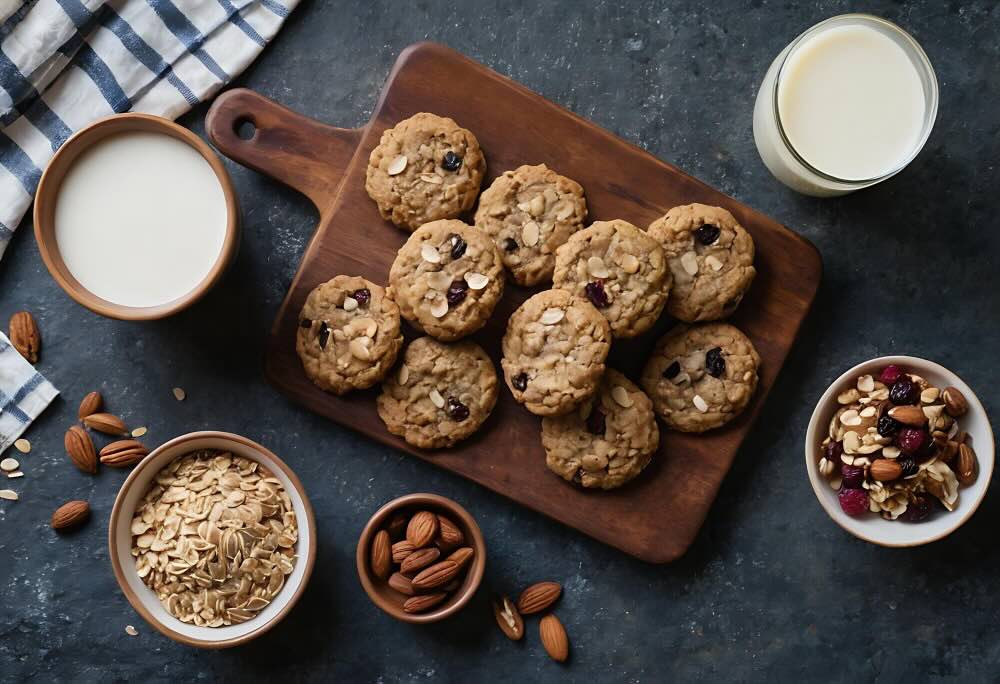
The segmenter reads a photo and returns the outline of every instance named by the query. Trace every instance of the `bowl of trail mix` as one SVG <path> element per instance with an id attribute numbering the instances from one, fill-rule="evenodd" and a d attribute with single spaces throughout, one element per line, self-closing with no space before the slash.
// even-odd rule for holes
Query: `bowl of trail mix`
<path id="1" fill-rule="evenodd" d="M 859 538 L 885 546 L 915 546 L 943 538 L 963 524 L 975 511 L 987 491 L 994 464 L 994 437 L 984 408 L 970 388 L 954 373 L 935 363 L 914 357 L 894 356 L 874 359 L 847 370 L 824 394 L 813 413 L 807 432 L 805 450 L 808 475 L 820 503 L 834 521 Z"/>

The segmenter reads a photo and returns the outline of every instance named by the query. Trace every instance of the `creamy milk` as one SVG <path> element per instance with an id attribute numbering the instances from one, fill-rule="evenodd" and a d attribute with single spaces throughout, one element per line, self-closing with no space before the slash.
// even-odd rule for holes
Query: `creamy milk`
<path id="1" fill-rule="evenodd" d="M 55 234 L 61 256 L 70 272 L 87 290 L 104 299 L 123 306 L 144 307 L 165 304 L 190 292 L 207 276 L 220 254 L 226 234 L 228 211 L 221 183 L 206 160 L 192 147 L 163 133 L 130 132 L 109 136 L 79 156 L 70 167 L 59 188 L 55 212 Z"/>
<path id="2" fill-rule="evenodd" d="M 784 66 L 778 88 L 778 110 L 782 125 L 792 147 L 814 168 L 841 179 L 858 180 L 877 178 L 905 163 L 920 141 L 925 111 L 924 94 L 919 76 L 912 62 L 896 42 L 880 31 L 861 25 L 832 27 L 808 39 L 790 54 Z"/>

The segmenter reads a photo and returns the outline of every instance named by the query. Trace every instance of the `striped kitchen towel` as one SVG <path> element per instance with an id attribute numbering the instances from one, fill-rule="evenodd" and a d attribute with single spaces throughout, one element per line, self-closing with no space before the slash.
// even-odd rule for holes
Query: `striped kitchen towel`
<path id="1" fill-rule="evenodd" d="M 4 334 L 0 331 L 0 455 L 18 439 L 30 424 L 48 405 L 58 393 L 54 386 L 36 371 L 33 366 L 18 353 Z"/>
<path id="2" fill-rule="evenodd" d="M 105 115 L 137 110 L 173 119 L 211 96 L 249 65 L 276 33 L 299 0 L 0 0 L 0 258 L 33 198 L 41 173 L 56 150 L 74 131 Z"/>

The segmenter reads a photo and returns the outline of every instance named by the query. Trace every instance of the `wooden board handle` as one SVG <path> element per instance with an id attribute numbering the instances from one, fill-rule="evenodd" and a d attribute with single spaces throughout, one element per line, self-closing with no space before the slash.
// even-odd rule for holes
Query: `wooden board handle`
<path id="1" fill-rule="evenodd" d="M 206 131 L 211 142 L 225 155 L 241 164 L 271 177 L 299 191 L 311 199 L 322 214 L 331 202 L 339 181 L 355 151 L 361 136 L 361 129 L 345 129 L 328 126 L 294 112 L 248 89 L 239 88 L 224 92 L 215 99 L 206 117 Z"/>

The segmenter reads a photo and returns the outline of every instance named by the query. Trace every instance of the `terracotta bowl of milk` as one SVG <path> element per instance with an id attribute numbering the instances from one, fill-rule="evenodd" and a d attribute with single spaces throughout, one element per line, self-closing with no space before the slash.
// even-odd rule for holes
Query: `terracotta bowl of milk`
<path id="1" fill-rule="evenodd" d="M 198 300 L 217 282 L 235 255 L 239 242 L 239 213 L 232 182 L 220 159 L 204 141 L 188 130 L 163 118 L 130 112 L 102 119 L 71 136 L 51 160 L 39 183 L 34 210 L 35 233 L 44 262 L 60 286 L 77 302 L 101 315 L 124 320 L 148 320 L 170 316 Z"/>

